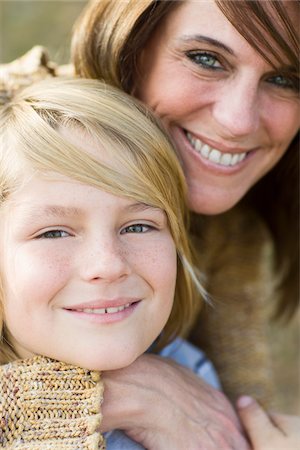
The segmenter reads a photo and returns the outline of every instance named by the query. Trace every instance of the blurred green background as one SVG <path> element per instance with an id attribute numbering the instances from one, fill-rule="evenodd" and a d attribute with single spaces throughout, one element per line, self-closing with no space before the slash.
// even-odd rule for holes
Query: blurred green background
<path id="1" fill-rule="evenodd" d="M 82 10 L 87 1 L 81 0 L 42 0 L 30 1 L 0 0 L 0 62 L 7 62 L 20 56 L 33 46 L 37 44 L 46 46 L 49 51 L 51 59 L 59 63 L 68 62 L 69 58 L 69 48 L 72 26 L 76 18 Z"/>
<path id="2" fill-rule="evenodd" d="M 42 0 L 30 1 L 0 0 L 0 63 L 8 62 L 20 56 L 27 51 L 34 45 L 44 45 L 49 51 L 51 60 L 60 63 L 67 63 L 69 59 L 69 46 L 71 37 L 72 25 L 87 2 L 83 0 Z M 299 313 L 289 325 L 274 323 L 270 325 L 269 334 L 278 397 L 277 406 L 283 412 L 300 414 L 300 386 L 299 371 L 300 367 L 299 356 L 300 343 L 299 330 Z"/>

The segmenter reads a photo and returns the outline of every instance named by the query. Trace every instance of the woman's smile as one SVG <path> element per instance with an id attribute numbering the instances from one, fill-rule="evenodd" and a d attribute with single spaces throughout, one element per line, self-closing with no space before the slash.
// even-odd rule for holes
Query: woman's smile
<path id="1" fill-rule="evenodd" d="M 198 154 L 206 161 L 208 161 L 215 166 L 219 166 L 226 167 L 228 171 L 237 166 L 240 166 L 240 163 L 246 159 L 250 152 L 254 151 L 254 149 L 248 149 L 250 150 L 235 148 L 230 150 L 228 149 L 221 149 L 219 144 L 208 144 L 207 139 L 206 141 L 198 137 L 190 132 L 186 131 L 185 134 L 188 141 L 196 152 Z"/>

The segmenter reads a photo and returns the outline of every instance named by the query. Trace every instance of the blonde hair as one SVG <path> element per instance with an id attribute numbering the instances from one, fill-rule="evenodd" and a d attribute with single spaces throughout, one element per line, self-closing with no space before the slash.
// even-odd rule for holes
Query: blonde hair
<path id="1" fill-rule="evenodd" d="M 140 103 L 124 93 L 97 81 L 80 79 L 49 79 L 35 84 L 12 96 L 9 102 L 0 108 L 0 203 L 0 209 L 4 206 L 11 193 L 20 187 L 23 179 L 24 167 L 46 174 L 53 172 L 60 173 L 80 182 L 91 185 L 116 195 L 136 200 L 160 208 L 165 211 L 172 236 L 177 249 L 178 259 L 178 273 L 173 310 L 158 344 L 163 345 L 176 335 L 183 334 L 195 316 L 201 302 L 197 300 L 196 292 L 202 289 L 193 267 L 191 252 L 187 235 L 186 185 L 183 174 L 170 142 L 156 118 L 150 113 Z M 78 127 L 94 140 L 101 143 L 117 163 L 109 166 L 100 162 L 91 155 L 67 141 L 59 132 L 60 126 L 67 127 Z M 8 334 L 4 325 L 0 362 L 4 363 L 12 357 Z M 0 324 L 4 322 L 3 314 L 0 310 Z"/>
<path id="2" fill-rule="evenodd" d="M 175 0 L 162 1 L 158 0 L 92 0 L 87 5 L 75 25 L 72 42 L 72 57 L 77 75 L 89 78 L 99 78 L 132 94 L 139 75 L 139 59 L 142 51 L 156 30 L 170 12 L 179 7 L 184 2 Z M 243 199 L 254 208 L 267 224 L 274 238 L 276 254 L 276 265 L 279 273 L 285 272 L 279 287 L 279 299 L 277 315 L 291 317 L 299 306 L 299 172 L 299 132 L 283 157 L 275 167 L 255 185 Z M 299 0 L 286 2 L 282 0 L 273 1 L 251 0 L 215 0 L 216 5 L 236 29 L 265 60 L 272 64 L 270 56 L 281 64 L 288 60 L 289 69 L 287 74 L 295 80 L 295 86 L 299 85 L 299 33 L 290 15 L 287 4 L 293 9 L 296 18 L 299 18 Z"/>

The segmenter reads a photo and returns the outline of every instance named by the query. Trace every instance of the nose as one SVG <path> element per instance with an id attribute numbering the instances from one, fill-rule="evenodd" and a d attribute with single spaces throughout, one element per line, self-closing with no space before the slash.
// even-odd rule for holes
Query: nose
<path id="1" fill-rule="evenodd" d="M 81 262 L 79 262 L 81 269 L 81 278 L 89 282 L 99 282 L 97 281 L 113 282 L 119 280 L 128 276 L 131 271 L 131 267 L 127 253 L 122 247 L 121 244 L 110 238 L 108 238 L 95 242 L 95 239 L 92 244 L 87 246 L 85 250 L 81 255 Z"/>
<path id="2" fill-rule="evenodd" d="M 244 137 L 253 133 L 259 128 L 260 115 L 259 94 L 257 84 L 255 80 L 252 80 L 240 78 L 239 80 L 236 79 L 224 84 L 213 106 L 212 114 L 214 119 L 217 124 L 218 128 L 225 137 L 234 138 Z"/>

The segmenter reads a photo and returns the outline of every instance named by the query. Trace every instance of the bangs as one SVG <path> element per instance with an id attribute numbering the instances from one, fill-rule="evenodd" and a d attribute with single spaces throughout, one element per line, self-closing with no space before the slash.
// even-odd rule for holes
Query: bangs
<path id="1" fill-rule="evenodd" d="M 235 28 L 262 57 L 274 68 L 278 70 L 278 65 L 284 68 L 284 72 L 295 76 L 299 76 L 299 30 L 296 29 L 297 17 L 299 18 L 299 1 L 271 1 L 245 0 L 241 1 L 229 0 L 216 0 L 216 4 L 222 12 Z M 296 17 L 292 21 L 292 15 Z"/>

